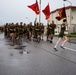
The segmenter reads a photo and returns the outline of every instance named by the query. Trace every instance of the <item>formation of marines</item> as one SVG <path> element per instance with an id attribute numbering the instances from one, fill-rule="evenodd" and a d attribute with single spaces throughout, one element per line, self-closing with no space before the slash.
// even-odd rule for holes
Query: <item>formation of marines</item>
<path id="1" fill-rule="evenodd" d="M 15 39 L 20 39 L 24 37 L 30 40 L 31 42 L 31 38 L 35 39 L 38 43 L 39 42 L 42 40 L 43 42 L 43 38 L 44 32 L 45 27 L 43 23 L 34 22 L 34 24 L 33 26 L 31 21 L 29 24 L 27 24 L 22 22 L 21 21 L 19 25 L 19 23 L 13 24 L 15 23 L 6 23 L 4 30 L 4 34 L 5 38 L 9 38 L 13 41 L 17 40 Z M 55 27 L 56 29 L 56 25 L 54 24 L 54 20 L 52 23 L 48 24 L 47 25 L 47 42 L 49 38 L 50 39 L 50 43 L 52 43 L 52 40 L 55 32 L 54 31 Z"/>
<path id="2" fill-rule="evenodd" d="M 20 38 L 18 39 L 25 37 L 31 41 L 31 39 L 32 37 L 36 39 L 37 39 L 38 43 L 39 41 L 40 43 L 41 37 L 43 35 L 44 31 L 44 25 L 41 23 L 37 23 L 33 25 L 35 26 L 33 26 L 31 21 L 27 26 L 25 23 L 20 22 L 20 24 L 16 23 L 17 24 L 12 23 L 8 24 L 7 22 L 4 29 L 4 34 L 5 38 L 9 38 L 13 41 L 15 41 L 15 39 Z M 42 39 L 43 39 L 43 38 L 42 37 Z"/>

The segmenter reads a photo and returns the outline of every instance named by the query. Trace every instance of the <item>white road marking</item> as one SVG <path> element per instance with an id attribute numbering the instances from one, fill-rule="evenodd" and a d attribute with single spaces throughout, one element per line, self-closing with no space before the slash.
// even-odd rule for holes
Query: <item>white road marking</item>
<path id="1" fill-rule="evenodd" d="M 65 49 L 73 51 L 76 51 L 76 49 L 68 48 L 69 47 L 64 47 Z"/>

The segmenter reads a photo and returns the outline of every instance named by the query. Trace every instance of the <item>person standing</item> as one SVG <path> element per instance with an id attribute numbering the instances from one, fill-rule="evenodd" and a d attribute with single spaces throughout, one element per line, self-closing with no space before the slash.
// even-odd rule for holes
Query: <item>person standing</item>
<path id="1" fill-rule="evenodd" d="M 68 26 L 67 21 L 66 19 L 63 19 L 63 22 L 61 26 L 61 30 L 59 34 L 59 38 L 54 47 L 55 51 L 59 51 L 57 49 L 58 44 L 62 41 L 62 38 L 64 38 L 64 40 L 61 46 L 60 47 L 64 49 L 66 48 L 63 47 L 66 42 L 68 41 L 68 37 L 67 36 L 66 37 L 64 33 L 66 29 L 66 26 Z"/>

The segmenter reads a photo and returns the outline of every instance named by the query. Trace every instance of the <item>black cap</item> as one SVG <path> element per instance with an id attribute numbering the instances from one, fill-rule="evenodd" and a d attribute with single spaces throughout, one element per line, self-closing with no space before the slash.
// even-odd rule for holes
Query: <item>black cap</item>
<path id="1" fill-rule="evenodd" d="M 68 20 L 64 19 L 63 18 L 63 22 L 66 22 Z"/>

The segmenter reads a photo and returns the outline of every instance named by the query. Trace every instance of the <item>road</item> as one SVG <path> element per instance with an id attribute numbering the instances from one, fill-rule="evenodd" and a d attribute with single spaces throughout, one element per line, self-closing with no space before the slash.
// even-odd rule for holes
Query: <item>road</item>
<path id="1" fill-rule="evenodd" d="M 21 44 L 25 47 L 21 47 L 20 45 L 13 45 L 9 44 L 12 43 L 8 40 L 4 38 L 4 34 L 2 34 L 4 33 L 0 34 L 0 75 L 76 75 L 76 44 L 70 43 L 72 44 L 67 43 L 66 42 L 65 47 L 67 47 L 70 49 L 65 49 L 65 50 L 60 48 L 60 44 L 58 47 L 58 51 L 55 51 L 53 48 L 55 44 L 58 39 L 59 38 L 55 37 L 54 38 L 52 45 L 51 43 L 46 41 L 46 37 L 44 37 L 44 41 L 42 41 L 39 43 L 34 41 L 30 41 L 26 39 L 22 41 L 24 42 Z M 28 51 L 29 53 L 26 52 Z"/>

